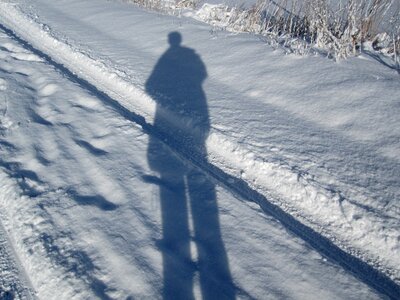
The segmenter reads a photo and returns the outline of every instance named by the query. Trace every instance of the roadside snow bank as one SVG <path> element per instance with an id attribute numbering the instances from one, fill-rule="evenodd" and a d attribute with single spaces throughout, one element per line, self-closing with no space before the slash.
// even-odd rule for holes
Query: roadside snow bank
<path id="1" fill-rule="evenodd" d="M 45 299 L 52 299 L 53 295 L 50 291 L 61 289 L 65 292 L 65 299 L 77 299 L 82 296 L 85 297 L 85 287 L 78 281 L 73 282 L 72 278 L 67 278 L 68 274 L 62 273 L 54 266 L 52 260 L 43 255 L 46 251 L 42 238 L 41 232 L 52 232 L 52 224 L 45 218 L 41 215 L 43 211 L 37 208 L 34 201 L 28 196 L 23 196 L 19 186 L 1 167 L 0 170 L 0 206 L 2 223 L 9 234 L 16 252 L 20 255 L 19 259 L 23 269 L 29 274 L 36 274 L 28 279 L 30 279 L 34 289 L 39 297 Z M 44 291 L 43 286 L 50 287 Z M 23 299 L 32 299 L 30 298 L 20 298 Z"/>
<path id="2" fill-rule="evenodd" d="M 335 241 L 342 247 L 387 273 L 396 281 L 400 282 L 400 241 L 399 236 L 400 228 L 399 219 L 384 215 L 365 206 L 354 204 L 351 199 L 347 199 L 338 191 L 320 183 L 318 179 L 303 171 L 286 164 L 284 160 L 267 159 L 250 150 L 245 146 L 234 142 L 214 128 L 211 132 L 207 141 L 207 147 L 211 162 L 229 174 L 242 179 L 249 183 L 253 188 L 267 196 L 270 200 L 290 213 L 295 215 L 308 225 Z M 16 34 L 47 55 L 56 62 L 64 66 L 117 101 L 126 108 L 144 117 L 147 123 L 153 123 L 153 118 L 155 111 L 155 103 L 144 91 L 132 84 L 123 73 L 99 62 L 73 45 L 58 38 L 48 25 L 40 23 L 19 11 L 18 6 L 2 3 L 0 7 L 1 23 L 8 28 L 13 30 Z M 165 112 L 165 117 L 170 121 L 178 122 L 185 128 L 195 130 L 187 120 L 177 120 L 171 112 Z"/>
<path id="3" fill-rule="evenodd" d="M 24 270 L 19 261 L 18 257 L 13 248 L 13 244 L 9 238 L 9 235 L 13 233 L 12 227 L 7 226 L 7 231 L 4 227 L 4 224 L 10 225 L 8 221 L 8 217 L 6 214 L 7 209 L 1 205 L 5 202 L 4 200 L 9 196 L 13 197 L 13 186 L 10 179 L 4 174 L 2 169 L 0 168 L 0 227 L 0 299 L 18 299 L 29 300 L 34 299 L 34 292 L 32 287 L 27 279 L 28 277 L 24 274 Z"/>

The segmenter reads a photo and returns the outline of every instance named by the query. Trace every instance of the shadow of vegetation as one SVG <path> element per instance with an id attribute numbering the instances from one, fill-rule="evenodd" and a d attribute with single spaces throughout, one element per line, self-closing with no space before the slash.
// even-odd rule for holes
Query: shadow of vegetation
<path id="1" fill-rule="evenodd" d="M 383 56 L 383 55 L 376 52 L 369 51 L 364 49 L 363 52 L 373 59 L 386 67 L 387 67 L 395 71 L 400 75 L 400 66 L 396 65 L 396 64 L 394 61 L 387 57 Z"/>

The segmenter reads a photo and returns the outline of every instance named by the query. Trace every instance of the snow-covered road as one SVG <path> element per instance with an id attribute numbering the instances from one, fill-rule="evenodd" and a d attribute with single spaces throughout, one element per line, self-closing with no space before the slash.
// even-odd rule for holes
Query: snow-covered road
<path id="1" fill-rule="evenodd" d="M 189 164 L 184 162 L 164 144 L 156 140 L 158 151 L 154 154 L 164 169 L 164 178 L 159 178 L 149 167 L 147 161 L 147 146 L 149 138 L 140 127 L 125 118 L 83 87 L 69 80 L 47 63 L 11 40 L 2 32 L 0 41 L 2 61 L 0 67 L 4 95 L 1 100 L 2 148 L 1 170 L 11 179 L 2 180 L 2 201 L 3 221 L 11 234 L 39 299 L 86 299 L 95 297 L 122 299 L 130 296 L 134 298 L 175 298 L 180 291 L 182 299 L 203 296 L 225 298 L 263 298 L 266 294 L 273 298 L 342 298 L 355 299 L 380 298 L 376 293 L 333 262 L 328 261 L 300 239 L 287 232 L 285 228 L 273 218 L 265 215 L 258 205 L 236 196 Z M 18 182 L 13 189 L 6 183 L 12 179 Z M 164 288 L 168 282 L 170 290 Z"/>
<path id="2" fill-rule="evenodd" d="M 263 56 L 278 71 L 287 63 L 294 69 L 305 62 L 296 58 L 285 58 L 279 53 L 259 54 L 263 44 L 246 36 L 208 37 L 206 26 L 192 21 L 146 13 L 126 4 L 101 1 L 40 1 L 33 5 L 0 3 L 0 23 L 4 25 L 0 43 L 0 85 L 1 165 L 0 201 L 2 219 L 23 270 L 10 264 L 9 269 L 21 274 L 21 292 L 31 284 L 40 299 L 139 298 L 176 298 L 179 290 L 181 298 L 222 298 L 371 299 L 398 295 L 399 286 L 372 268 L 382 270 L 396 280 L 399 246 L 397 188 L 399 170 L 396 158 L 396 94 L 399 88 L 391 72 L 368 60 L 366 68 L 376 68 L 384 83 L 376 84 L 380 91 L 386 89 L 386 105 L 369 108 L 360 119 L 346 107 L 341 116 L 352 124 L 346 135 L 326 120 L 334 117 L 317 103 L 309 103 L 311 110 L 302 111 L 293 93 L 285 111 L 278 103 L 284 96 L 271 76 L 266 87 L 252 81 L 263 66 L 253 70 L 231 66 L 227 74 L 225 59 L 236 61 L 235 51 L 219 61 L 206 52 L 201 42 L 218 50 L 234 47 L 243 55 L 247 49 L 246 57 Z M 210 78 L 203 85 L 193 84 L 190 90 L 195 104 L 182 103 L 180 108 L 165 104 L 156 106 L 158 94 L 168 95 L 169 91 L 160 83 L 169 81 L 177 67 L 184 76 L 178 82 L 202 82 L 194 74 L 198 72 Z M 185 46 L 167 50 L 167 33 L 181 31 L 184 41 L 200 50 L 201 57 Z M 346 86 L 346 76 L 353 78 L 359 60 L 340 67 L 345 75 L 324 74 Z M 189 72 L 169 63 L 171 54 L 187 61 L 204 60 Z M 362 132 L 365 117 L 371 116 L 373 110 L 378 111 L 373 124 L 386 117 L 385 123 L 371 132 Z M 349 96 L 354 107 L 356 97 L 373 98 L 375 90 L 360 95 L 363 86 L 359 83 L 356 92 Z M 324 72 L 332 71 L 322 57 L 308 60 Z M 322 84 L 310 92 L 336 99 Z M 336 114 L 346 103 L 330 105 Z M 306 227 L 291 217 L 287 211 L 313 228 Z M 314 81 L 308 80 L 284 83 L 288 86 Z M 198 114 L 185 115 L 187 106 Z M 366 151 L 376 148 L 383 153 L 379 155 Z M 172 97 L 183 102 L 179 93 L 173 92 Z M 135 28 L 128 31 L 117 27 L 128 25 Z M 284 60 L 275 66 L 271 59 Z M 347 255 L 338 246 L 356 256 Z M 247 73 L 241 81 L 236 76 Z M 315 108 L 319 119 L 312 117 Z M 364 142 L 379 137 L 377 142 Z M 5 282 L 2 289 L 11 287 Z"/>

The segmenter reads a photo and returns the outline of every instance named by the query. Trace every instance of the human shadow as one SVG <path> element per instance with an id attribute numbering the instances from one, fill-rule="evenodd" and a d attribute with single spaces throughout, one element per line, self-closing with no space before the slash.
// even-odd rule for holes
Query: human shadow
<path id="1" fill-rule="evenodd" d="M 163 259 L 163 299 L 194 299 L 194 277 L 199 278 L 202 299 L 235 299 L 235 291 L 228 264 L 227 256 L 221 235 L 215 187 L 204 174 L 186 165 L 167 147 L 157 137 L 150 137 L 148 148 L 148 161 L 151 169 L 159 174 L 159 178 L 155 176 L 145 176 L 143 180 L 159 186 L 162 218 L 162 238 L 157 244 Z M 146 83 L 146 91 L 157 103 L 154 126 L 162 131 L 165 136 L 174 137 L 174 141 L 188 141 L 197 154 L 206 162 L 207 156 L 205 142 L 210 128 L 207 101 L 202 85 L 207 75 L 206 68 L 199 55 L 192 49 L 181 46 L 182 38 L 180 32 L 172 32 L 167 36 L 170 46 L 158 61 Z M 190 124 L 194 131 L 186 130 L 184 124 Z"/>

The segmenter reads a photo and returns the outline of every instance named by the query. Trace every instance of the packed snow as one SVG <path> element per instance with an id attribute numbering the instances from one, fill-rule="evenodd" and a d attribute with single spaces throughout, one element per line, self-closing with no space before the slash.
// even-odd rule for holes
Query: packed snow
<path id="1" fill-rule="evenodd" d="M 321 237 L 390 278 L 394 286 L 386 295 L 395 299 L 400 279 L 400 183 L 400 86 L 398 73 L 369 54 L 336 63 L 322 56 L 298 57 L 270 47 L 253 35 L 215 31 L 208 25 L 192 18 L 161 15 L 123 2 L 102 0 L 80 1 L 21 0 L 0 2 L 0 203 L 2 226 L 0 244 L 7 245 L 9 259 L 0 260 L 0 273 L 17 279 L 16 298 L 62 299 L 211 298 L 375 299 L 384 297 L 385 289 L 377 290 L 370 276 L 353 276 L 352 264 L 346 267 L 324 255 L 316 245 L 304 240 L 273 215 L 268 215 L 251 196 L 256 194 L 294 218 Z M 11 278 L 0 282 L 0 292 L 12 289 Z M 255 194 L 241 193 L 232 187 L 246 184 Z"/>

